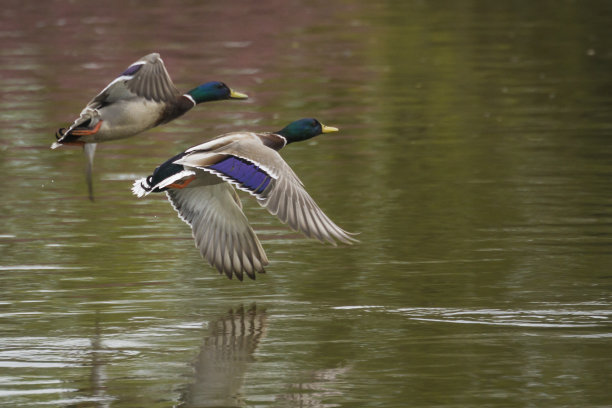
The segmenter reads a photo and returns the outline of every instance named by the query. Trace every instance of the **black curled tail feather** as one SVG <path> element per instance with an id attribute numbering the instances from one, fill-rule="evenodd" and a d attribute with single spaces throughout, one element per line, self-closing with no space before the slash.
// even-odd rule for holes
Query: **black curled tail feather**
<path id="1" fill-rule="evenodd" d="M 61 128 L 57 130 L 55 135 L 56 139 L 56 140 L 60 140 L 65 134 L 66 130 L 66 128 Z"/>
<path id="2" fill-rule="evenodd" d="M 81 136 L 77 136 L 73 135 L 71 130 L 66 128 L 62 128 L 58 129 L 55 135 L 56 139 L 57 139 L 57 143 L 62 144 L 79 142 L 79 137 Z"/>

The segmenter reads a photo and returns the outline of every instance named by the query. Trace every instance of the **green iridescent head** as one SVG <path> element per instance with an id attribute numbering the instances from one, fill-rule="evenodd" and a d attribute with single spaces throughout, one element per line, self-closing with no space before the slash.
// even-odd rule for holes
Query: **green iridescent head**
<path id="1" fill-rule="evenodd" d="M 189 91 L 186 95 L 190 96 L 196 104 L 213 101 L 231 99 L 247 99 L 248 95 L 234 91 L 228 87 L 225 83 L 217 81 L 212 81 L 201 85 Z"/>
<path id="2" fill-rule="evenodd" d="M 336 132 L 340 129 L 334 127 L 322 125 L 317 119 L 311 118 L 304 118 L 291 123 L 279 131 L 273 133 L 281 135 L 287 140 L 287 144 L 294 142 L 306 140 L 324 133 Z"/>

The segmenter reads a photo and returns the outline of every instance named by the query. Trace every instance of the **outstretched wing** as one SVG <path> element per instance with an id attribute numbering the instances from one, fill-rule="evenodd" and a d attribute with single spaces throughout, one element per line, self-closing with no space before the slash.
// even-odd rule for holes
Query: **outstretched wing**
<path id="1" fill-rule="evenodd" d="M 162 60 L 158 53 L 152 53 L 142 58 L 131 65 L 119 76 L 110 83 L 95 97 L 91 100 L 85 109 L 98 109 L 116 101 L 138 97 L 157 102 L 161 102 L 176 99 L 179 92 L 173 84 Z"/>
<path id="2" fill-rule="evenodd" d="M 207 261 L 231 279 L 234 274 L 241 281 L 245 272 L 250 278 L 255 279 L 255 272 L 264 273 L 264 266 L 268 264 L 268 259 L 258 239 L 241 209 L 240 202 L 233 187 L 225 182 L 217 184 L 191 187 L 180 189 L 171 189 L 166 192 L 171 203 L 182 219 L 191 226 L 196 246 Z"/>
<path id="3" fill-rule="evenodd" d="M 216 175 L 256 197 L 260 205 L 292 228 L 320 241 L 334 244 L 338 241 L 349 244 L 356 241 L 351 235 L 331 221 L 312 199 L 295 173 L 276 151 L 265 146 L 256 135 L 246 133 L 239 138 L 234 136 L 234 141 L 220 146 L 213 150 L 201 151 L 190 149 L 185 156 L 174 163 L 191 167 L 195 167 Z"/>
<path id="4" fill-rule="evenodd" d="M 133 74 L 133 78 L 126 83 L 127 88 L 135 94 L 144 98 L 158 102 L 170 100 L 177 97 L 179 92 L 174 85 L 166 69 L 163 61 L 158 53 L 152 53 L 142 58 L 139 62 L 143 61 L 145 62 L 137 72 Z"/>

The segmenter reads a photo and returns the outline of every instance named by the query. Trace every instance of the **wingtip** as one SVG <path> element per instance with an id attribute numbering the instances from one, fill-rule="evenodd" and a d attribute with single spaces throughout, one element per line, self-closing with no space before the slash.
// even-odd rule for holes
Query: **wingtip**
<path id="1" fill-rule="evenodd" d="M 228 279 L 233 280 L 235 276 L 240 282 L 244 281 L 245 274 L 249 279 L 255 281 L 258 273 L 265 274 L 266 272 L 261 264 L 259 268 L 250 270 L 246 268 L 239 269 L 231 268 L 227 269 L 223 266 L 215 265 L 209 262 L 213 266 L 216 268 L 220 275 L 225 275 Z M 267 259 L 266 262 L 267 265 Z"/>
<path id="2" fill-rule="evenodd" d="M 222 275 L 224 274 L 228 279 L 233 280 L 233 272 L 230 270 L 224 270 L 224 269 L 217 266 L 217 268 L 219 272 L 220 275 Z"/>
<path id="3" fill-rule="evenodd" d="M 356 238 L 353 237 L 360 234 L 361 233 L 355 233 L 342 230 L 343 234 L 342 236 L 336 238 L 340 241 L 340 242 L 347 245 L 351 245 L 356 244 L 361 242 Z"/>
<path id="4" fill-rule="evenodd" d="M 361 233 L 354 233 L 350 232 L 340 229 L 340 231 L 335 232 L 332 234 L 325 236 L 312 236 L 323 244 L 328 243 L 335 247 L 337 247 L 340 242 L 340 244 L 351 245 L 359 243 L 361 242 L 357 239 L 352 237 Z"/>
<path id="5" fill-rule="evenodd" d="M 153 62 L 156 60 L 161 59 L 160 56 L 160 54 L 156 52 L 152 52 L 142 57 L 132 65 L 145 62 Z"/>
<path id="6" fill-rule="evenodd" d="M 266 273 L 265 269 L 262 268 L 258 270 L 254 270 L 250 271 L 246 270 L 246 273 L 249 278 L 254 281 L 256 280 L 257 276 L 257 274 L 264 274 Z"/>
<path id="7" fill-rule="evenodd" d="M 344 242 L 350 245 L 356 244 L 362 242 L 358 239 L 353 237 L 361 234 L 361 232 L 351 232 L 345 231 L 346 235 L 347 242 Z"/>

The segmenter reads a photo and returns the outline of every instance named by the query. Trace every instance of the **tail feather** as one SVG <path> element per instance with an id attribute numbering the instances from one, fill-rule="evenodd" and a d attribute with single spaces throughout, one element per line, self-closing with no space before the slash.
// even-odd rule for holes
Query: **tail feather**
<path id="1" fill-rule="evenodd" d="M 61 128 L 59 129 L 58 129 L 55 135 L 57 141 L 55 142 L 51 145 L 51 149 L 55 149 L 62 146 L 63 142 L 63 137 L 66 133 L 66 128 Z"/>
<path id="2" fill-rule="evenodd" d="M 173 163 L 179 158 L 186 154 L 183 152 L 169 159 L 156 168 L 152 175 L 137 180 L 133 183 L 132 192 L 138 197 L 143 197 L 152 192 L 159 192 L 166 191 L 170 185 L 179 181 L 195 175 L 196 174 L 194 170 L 185 169 L 183 165 L 180 165 Z"/>
<path id="3" fill-rule="evenodd" d="M 72 127 L 70 128 L 61 128 L 57 130 L 55 136 L 57 140 L 52 144 L 51 149 L 55 149 L 65 144 L 75 143 L 79 143 L 79 136 L 75 136 L 71 133 L 73 129 Z"/>
<path id="4" fill-rule="evenodd" d="M 55 135 L 57 140 L 59 140 L 64 136 L 66 132 L 66 128 L 61 128 L 57 130 L 56 135 Z"/>
<path id="5" fill-rule="evenodd" d="M 139 179 L 134 182 L 131 190 L 132 190 L 133 194 L 140 198 L 145 196 L 149 194 L 152 190 L 153 186 L 150 185 L 149 181 L 149 177 L 144 177 L 140 179 Z"/>
<path id="6" fill-rule="evenodd" d="M 80 136 L 76 136 L 71 133 L 73 129 L 69 129 L 67 130 L 64 128 L 60 128 L 56 133 L 56 137 L 57 141 L 53 144 L 58 146 L 64 144 L 79 142 L 79 140 Z"/>
<path id="7" fill-rule="evenodd" d="M 61 128 L 57 130 L 55 136 L 57 140 L 53 145 L 52 148 L 57 148 L 59 145 L 69 143 L 79 142 L 80 136 L 76 136 L 72 134 L 72 131 L 76 129 L 85 130 L 90 130 L 96 128 L 94 127 L 100 123 L 100 113 L 95 109 L 85 108 L 80 115 L 69 128 Z"/>

